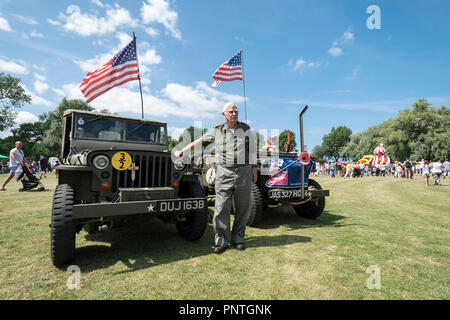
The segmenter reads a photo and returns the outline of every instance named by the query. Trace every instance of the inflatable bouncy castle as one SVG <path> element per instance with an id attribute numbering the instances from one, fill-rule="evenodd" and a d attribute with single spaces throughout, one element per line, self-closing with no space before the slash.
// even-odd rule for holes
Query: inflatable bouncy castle
<path id="1" fill-rule="evenodd" d="M 381 142 L 378 147 L 374 149 L 373 154 L 372 162 L 372 166 L 380 165 L 384 164 L 387 165 L 390 163 L 390 159 L 389 157 L 385 155 L 386 151 L 383 147 L 383 145 Z"/>
<path id="2" fill-rule="evenodd" d="M 361 163 L 366 165 L 367 163 L 367 165 L 371 163 L 373 158 L 373 155 L 365 155 L 362 159 L 358 160 L 358 163 Z"/>

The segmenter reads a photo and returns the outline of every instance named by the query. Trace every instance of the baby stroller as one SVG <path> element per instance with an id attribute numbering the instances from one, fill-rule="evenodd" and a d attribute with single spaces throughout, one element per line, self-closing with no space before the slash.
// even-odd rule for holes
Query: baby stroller
<path id="1" fill-rule="evenodd" d="M 22 180 L 21 181 L 23 185 L 24 186 L 17 191 L 21 192 L 24 191 L 28 191 L 37 187 L 40 187 L 36 190 L 39 191 L 44 191 L 45 189 L 44 185 L 43 185 L 37 177 L 30 172 L 26 166 L 22 166 L 22 167 L 17 169 L 15 174 L 16 176 L 16 181 Z"/>
<path id="2" fill-rule="evenodd" d="M 361 170 L 359 166 L 355 166 L 353 170 L 354 171 L 353 173 L 353 177 L 362 177 L 361 172 Z"/>

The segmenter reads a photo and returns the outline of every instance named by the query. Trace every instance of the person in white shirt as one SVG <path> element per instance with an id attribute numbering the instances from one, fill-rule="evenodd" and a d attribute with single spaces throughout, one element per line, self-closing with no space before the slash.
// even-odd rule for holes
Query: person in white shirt
<path id="1" fill-rule="evenodd" d="M 418 173 L 422 175 L 422 173 L 424 166 L 424 159 L 423 159 L 419 162 Z"/>
<path id="2" fill-rule="evenodd" d="M 431 171 L 434 177 L 435 181 L 435 185 L 441 185 L 440 181 L 440 177 L 444 168 L 444 165 L 438 160 L 440 159 L 435 159 L 433 163 L 431 165 Z"/>
<path id="3" fill-rule="evenodd" d="M 15 148 L 11 149 L 10 153 L 9 170 L 9 174 L 5 180 L 0 188 L 0 191 L 6 191 L 5 187 L 14 176 L 15 172 L 19 166 L 25 165 L 25 159 L 24 154 L 22 148 L 22 144 L 19 140 L 15 144 Z"/>
<path id="4" fill-rule="evenodd" d="M 444 176 L 443 174 L 444 179 L 449 176 L 450 176 L 450 163 L 448 158 L 446 158 L 443 164 L 444 166 Z"/>

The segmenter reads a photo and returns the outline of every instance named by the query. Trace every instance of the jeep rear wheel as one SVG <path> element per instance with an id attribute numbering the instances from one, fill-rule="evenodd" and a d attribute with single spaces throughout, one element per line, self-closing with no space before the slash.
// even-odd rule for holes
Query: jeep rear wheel
<path id="1" fill-rule="evenodd" d="M 299 216 L 310 219 L 315 219 L 322 215 L 325 205 L 325 196 L 298 206 L 294 206 L 295 211 Z M 319 183 L 312 179 L 309 179 L 309 185 L 308 190 L 323 190 Z"/>
<path id="2" fill-rule="evenodd" d="M 253 226 L 255 226 L 261 221 L 263 213 L 262 196 L 259 188 L 257 184 L 252 184 L 251 191 L 250 204 L 248 217 L 247 226 L 255 227 Z"/>
<path id="3" fill-rule="evenodd" d="M 201 209 L 191 210 L 186 213 L 186 221 L 178 221 L 176 225 L 178 232 L 181 237 L 186 240 L 193 241 L 200 239 L 203 235 L 205 231 L 207 226 L 208 216 L 208 209 L 205 201 L 205 207 Z M 185 198 L 204 198 L 204 192 L 202 187 L 200 183 L 194 182 L 188 181 L 190 182 L 185 182 L 180 185 L 180 197 Z"/>
<path id="4" fill-rule="evenodd" d="M 75 257 L 75 227 L 72 218 L 72 210 L 75 200 L 75 193 L 73 188 L 69 185 L 65 184 L 61 184 L 56 187 L 53 199 L 51 221 L 51 255 L 52 263 L 56 266 L 60 266 L 69 263 Z"/>

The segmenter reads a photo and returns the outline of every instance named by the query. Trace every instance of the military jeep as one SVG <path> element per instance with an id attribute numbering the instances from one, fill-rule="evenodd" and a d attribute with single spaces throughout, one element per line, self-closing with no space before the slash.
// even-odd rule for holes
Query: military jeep
<path id="1" fill-rule="evenodd" d="M 165 123 L 149 120 L 99 113 L 74 110 L 66 110 L 63 115 L 62 164 L 57 167 L 58 182 L 53 199 L 51 219 L 51 259 L 55 266 L 65 265 L 75 258 L 75 236 L 84 228 L 89 234 L 118 226 L 132 219 L 147 217 L 156 217 L 168 223 L 175 223 L 179 234 L 182 238 L 192 241 L 199 239 L 203 235 L 207 225 L 207 204 L 199 178 L 181 159 L 172 161 L 168 148 L 167 127 Z"/>
<path id="2" fill-rule="evenodd" d="M 283 152 L 271 152 L 258 150 L 257 155 L 257 160 L 258 178 L 256 184 L 252 184 L 250 204 L 247 226 L 257 226 L 260 222 L 263 216 L 263 208 L 273 208 L 281 206 L 292 206 L 298 216 L 311 219 L 315 219 L 321 216 L 325 207 L 325 197 L 329 195 L 329 190 L 323 190 L 320 184 L 316 181 L 308 177 L 315 163 L 310 159 L 308 154 L 304 151 L 303 134 L 303 115 L 309 107 L 307 105 L 301 112 L 299 116 L 300 125 L 301 155 L 291 151 L 292 147 L 287 146 Z M 209 203 L 213 203 L 215 193 L 214 189 L 215 177 L 217 166 L 214 155 L 204 155 L 201 161 L 197 161 L 196 165 L 201 167 L 202 177 L 202 184 Z M 287 175 L 290 170 L 289 174 L 284 182 L 276 182 L 276 178 L 283 174 Z M 294 184 L 287 180 L 295 180 Z M 306 158 L 301 160 L 300 156 Z"/>

